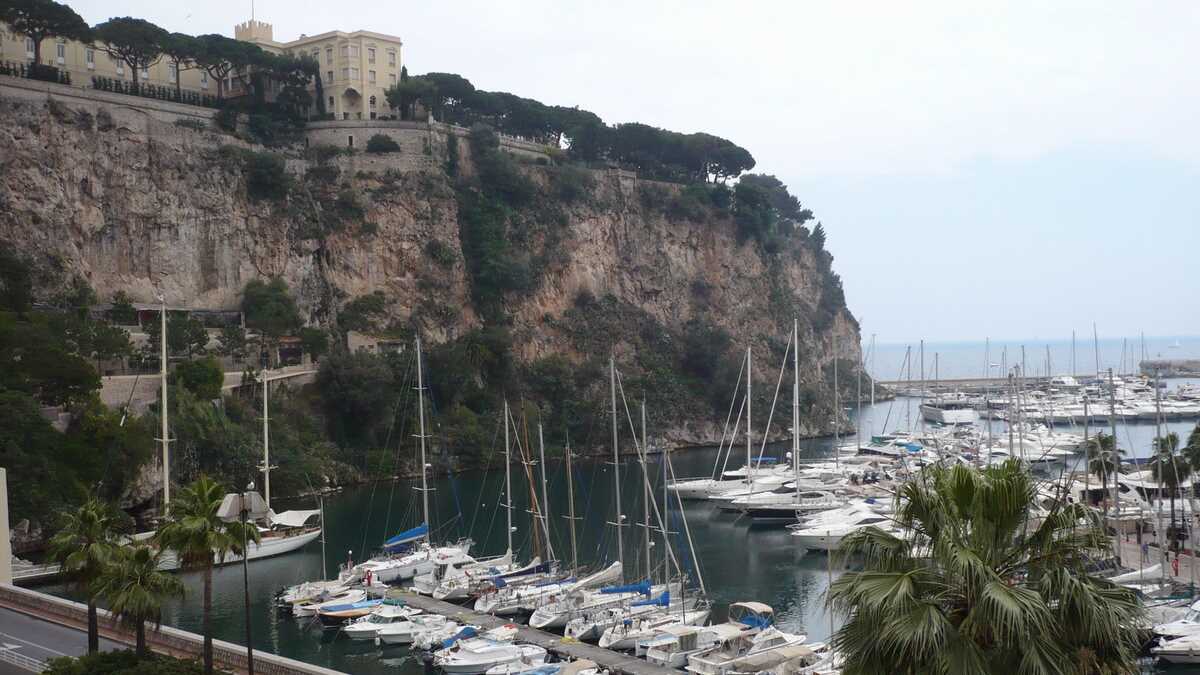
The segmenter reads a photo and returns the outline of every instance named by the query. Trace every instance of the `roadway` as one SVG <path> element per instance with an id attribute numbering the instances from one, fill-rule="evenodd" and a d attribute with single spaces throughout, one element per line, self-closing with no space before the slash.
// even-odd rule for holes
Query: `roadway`
<path id="1" fill-rule="evenodd" d="M 34 618 L 14 611 L 0 608 L 0 648 L 43 662 L 60 656 L 77 656 L 85 654 L 87 649 L 87 636 L 85 632 Z M 27 675 L 31 671 L 12 664 L 0 657 L 0 675 Z M 100 650 L 107 651 L 128 648 L 120 644 L 101 637 Z"/>

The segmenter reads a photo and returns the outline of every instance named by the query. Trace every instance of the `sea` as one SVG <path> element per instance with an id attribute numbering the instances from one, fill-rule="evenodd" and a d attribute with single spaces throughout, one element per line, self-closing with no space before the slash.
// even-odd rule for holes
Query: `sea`
<path id="1" fill-rule="evenodd" d="M 922 349 L 921 341 L 901 343 L 876 341 L 873 353 L 869 335 L 864 337 L 862 352 L 867 372 L 878 380 L 893 381 L 910 379 L 915 382 L 921 379 L 921 364 L 923 359 L 925 379 L 1002 377 L 1008 367 L 1023 365 L 1023 371 L 1027 376 L 1068 375 L 1093 376 L 1110 368 L 1116 373 L 1137 373 L 1140 360 L 1200 359 L 1200 336 L 1140 336 L 1093 339 L 1092 335 L 1079 333 L 1074 340 L 1070 337 L 963 341 L 925 341 Z"/>

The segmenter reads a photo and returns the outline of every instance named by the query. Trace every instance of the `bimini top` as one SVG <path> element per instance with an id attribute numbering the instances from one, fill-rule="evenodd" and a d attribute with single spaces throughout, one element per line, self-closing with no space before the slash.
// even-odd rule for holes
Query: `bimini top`
<path id="1" fill-rule="evenodd" d="M 731 603 L 730 608 L 731 613 L 736 608 L 742 608 L 753 613 L 769 615 L 773 615 L 774 611 L 772 607 L 763 603 L 751 601 L 743 602 Z"/>
<path id="2" fill-rule="evenodd" d="M 288 528 L 300 527 L 304 526 L 310 519 L 320 514 L 320 510 L 291 510 L 271 516 L 271 525 Z"/>

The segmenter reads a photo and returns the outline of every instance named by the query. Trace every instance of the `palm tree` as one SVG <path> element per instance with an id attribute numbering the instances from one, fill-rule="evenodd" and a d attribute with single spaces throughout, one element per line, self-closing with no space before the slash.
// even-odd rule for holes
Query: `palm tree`
<path id="1" fill-rule="evenodd" d="M 99 651 L 98 619 L 96 602 L 99 595 L 100 579 L 115 554 L 117 530 L 122 518 L 112 506 L 96 498 L 92 498 L 75 512 L 63 512 L 60 529 L 51 539 L 48 546 L 49 558 L 58 563 L 62 574 L 82 590 L 86 598 L 88 621 L 88 654 L 95 653 Z"/>
<path id="2" fill-rule="evenodd" d="M 1186 458 L 1194 471 L 1200 471 L 1200 423 L 1197 423 L 1196 427 L 1190 432 L 1187 443 L 1184 447 L 1181 454 Z"/>
<path id="3" fill-rule="evenodd" d="M 237 521 L 227 522 L 217 515 L 224 496 L 223 486 L 202 474 L 196 481 L 183 488 L 171 504 L 169 521 L 161 526 L 156 536 L 161 548 L 176 551 L 183 569 L 203 570 L 203 609 L 204 673 L 213 673 L 213 656 L 211 623 L 212 603 L 212 582 L 214 562 L 223 563 L 229 554 L 242 555 L 242 541 L 260 542 L 260 536 L 255 526 Z"/>
<path id="4" fill-rule="evenodd" d="M 1058 501 L 1038 521 L 1030 518 L 1030 508 L 1038 497 L 1037 484 L 1016 459 L 980 470 L 963 465 L 929 467 L 899 490 L 896 521 L 910 536 L 900 537 L 871 526 L 847 536 L 838 554 L 859 556 L 865 566 L 834 581 L 827 596 L 831 608 L 847 619 L 833 637 L 834 646 L 845 658 L 844 673 L 851 675 L 882 673 L 980 675 L 1005 672 L 1046 674 L 1134 672 L 1139 643 L 1135 636 L 1144 612 L 1136 593 L 1088 573 L 1088 562 L 1106 554 L 1108 540 L 1095 513 L 1083 504 Z"/>
<path id="5" fill-rule="evenodd" d="M 1192 468 L 1187 461 L 1176 457 L 1174 453 L 1178 447 L 1179 439 L 1175 432 L 1170 432 L 1165 436 L 1155 438 L 1154 444 L 1157 451 L 1150 464 L 1150 469 L 1155 480 L 1170 490 L 1170 524 L 1166 531 L 1173 548 L 1177 546 L 1177 541 L 1175 535 L 1175 503 L 1176 495 L 1182 483 L 1186 482 L 1192 474 Z"/>
<path id="6" fill-rule="evenodd" d="M 161 610 L 164 600 L 170 597 L 183 597 L 184 589 L 178 577 L 159 570 L 160 553 L 147 545 L 117 548 L 116 554 L 100 580 L 100 592 L 107 598 L 110 610 L 123 622 L 134 627 L 136 632 L 136 652 L 140 658 L 148 655 L 145 638 L 145 621 L 153 621 L 157 630 L 161 622 Z"/>
<path id="7" fill-rule="evenodd" d="M 1087 454 L 1089 461 L 1089 472 L 1101 478 L 1105 503 L 1107 503 L 1109 496 L 1108 488 L 1110 475 L 1115 475 L 1119 470 L 1120 457 L 1125 452 L 1116 446 L 1114 437 L 1101 432 L 1088 441 Z M 1106 505 L 1104 511 L 1107 518 L 1108 509 Z"/>

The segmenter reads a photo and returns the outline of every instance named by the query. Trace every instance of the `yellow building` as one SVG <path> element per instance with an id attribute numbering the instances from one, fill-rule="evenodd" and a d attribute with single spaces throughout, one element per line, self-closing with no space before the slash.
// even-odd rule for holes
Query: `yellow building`
<path id="1" fill-rule="evenodd" d="M 71 81 L 74 86 L 91 87 L 94 76 L 127 81 L 132 81 L 128 66 L 122 61 L 110 57 L 102 51 L 79 42 L 48 37 L 41 45 L 42 63 L 70 72 Z M 31 63 L 34 57 L 33 40 L 24 36 L 13 33 L 0 23 L 0 62 L 19 63 Z M 144 84 L 175 88 L 175 66 L 166 59 L 161 59 L 157 64 L 139 73 L 139 81 Z M 216 86 L 204 71 L 197 69 L 185 69 L 182 74 L 181 88 L 199 93 L 217 95 Z"/>
<path id="2" fill-rule="evenodd" d="M 401 41 L 398 37 L 362 30 L 352 32 L 332 31 L 313 36 L 301 35 L 299 39 L 286 43 L 274 42 L 272 25 L 254 20 L 235 26 L 235 37 L 274 52 L 310 56 L 320 64 L 327 113 L 332 113 L 336 119 L 371 119 L 392 114 L 384 95 L 386 90 L 398 82 L 401 69 Z"/>
<path id="3" fill-rule="evenodd" d="M 311 56 L 320 63 L 326 111 L 338 119 L 374 119 L 392 114 L 385 96 L 386 89 L 397 83 L 401 70 L 401 41 L 398 37 L 362 30 L 352 32 L 332 31 L 313 36 L 301 35 L 299 39 L 285 43 L 275 42 L 271 24 L 252 20 L 235 26 L 235 38 L 255 44 L 269 52 Z M 73 86 L 90 87 L 94 76 L 131 81 L 128 66 L 99 50 L 79 42 L 49 38 L 42 43 L 42 63 L 69 71 Z M 176 74 L 174 65 L 166 58 L 138 74 L 140 83 L 172 88 L 176 87 L 176 77 L 181 77 L 180 87 L 201 94 L 217 95 L 217 86 L 203 70 L 192 68 Z M 0 23 L 0 62 L 29 63 L 34 58 L 33 41 L 9 31 Z M 242 92 L 235 77 L 225 87 L 226 96 L 236 96 Z"/>

